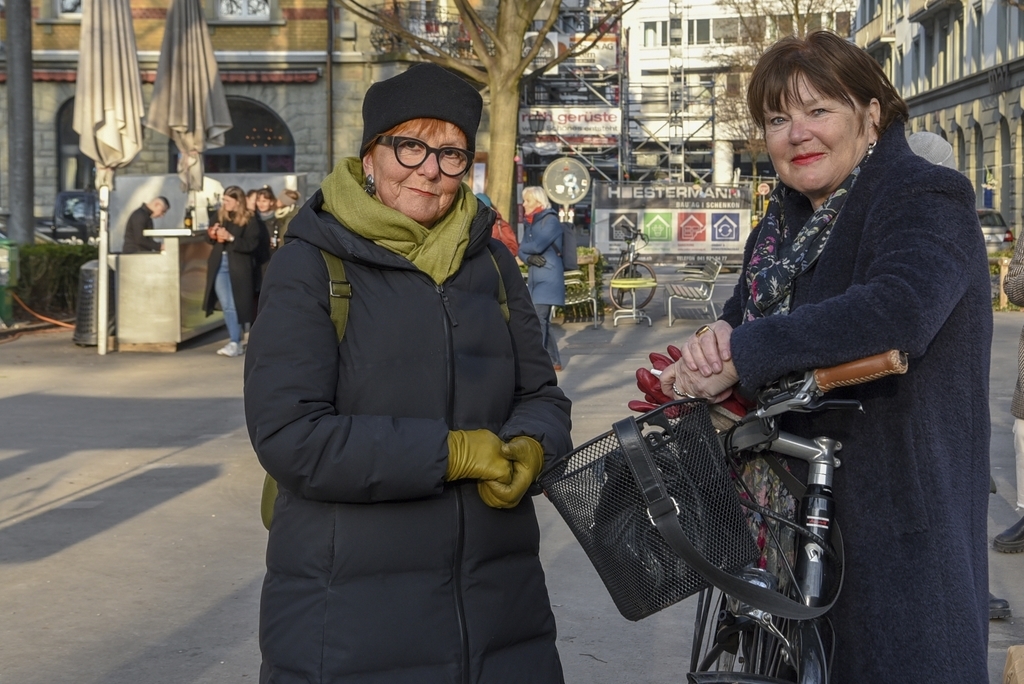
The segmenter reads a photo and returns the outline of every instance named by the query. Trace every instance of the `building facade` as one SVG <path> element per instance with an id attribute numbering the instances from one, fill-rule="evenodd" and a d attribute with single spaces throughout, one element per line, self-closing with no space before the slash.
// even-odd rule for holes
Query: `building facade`
<path id="1" fill-rule="evenodd" d="M 606 180 L 659 181 L 735 184 L 743 179 L 772 173 L 761 143 L 758 154 L 759 132 L 753 130 L 745 105 L 746 77 L 761 47 L 784 35 L 824 27 L 849 36 L 853 7 L 847 0 L 820 0 L 803 4 L 805 15 L 796 23 L 783 2 L 759 5 L 768 14 L 754 18 L 738 14 L 748 6 L 723 0 L 641 0 L 622 16 L 620 26 L 606 38 L 594 56 L 561 65 L 554 73 L 541 76 L 524 87 L 521 131 L 528 182 L 533 182 L 549 161 L 560 155 L 578 156 L 592 165 L 595 176 Z M 557 117 L 601 118 L 588 135 L 568 124 L 555 125 Z M 567 50 L 575 41 L 570 28 L 556 27 L 550 40 Z M 530 115 L 552 119 L 551 124 L 532 134 L 526 124 Z"/>
<path id="2" fill-rule="evenodd" d="M 979 207 L 988 206 L 996 208 L 1018 233 L 1024 209 L 1024 56 L 1024 11 L 1002 0 L 980 0 L 971 4 L 956 0 L 862 0 L 857 13 L 855 41 L 874 56 L 908 104 L 910 112 L 908 132 L 931 131 L 944 137 L 953 147 L 957 168 L 973 182 Z"/>
<path id="3" fill-rule="evenodd" d="M 361 102 L 369 85 L 404 68 L 401 63 L 383 58 L 370 42 L 370 30 L 335 7 L 333 27 L 328 26 L 328 0 L 202 0 L 234 127 L 226 134 L 226 145 L 204 155 L 209 172 L 306 172 L 309 187 L 316 187 L 334 162 L 357 153 L 361 132 Z M 32 0 L 35 214 L 49 216 L 57 191 L 92 187 L 93 162 L 80 153 L 72 122 L 80 32 L 82 0 Z M 150 102 L 169 0 L 131 0 L 145 107 Z M 144 149 L 120 174 L 174 174 L 178 152 L 168 138 L 144 127 Z M 8 158 L 5 54 L 0 53 L 0 210 L 8 205 L 7 178 L 11 165 L 25 162 Z M 6 26 L 0 20 L 0 35 L 6 36 Z"/>

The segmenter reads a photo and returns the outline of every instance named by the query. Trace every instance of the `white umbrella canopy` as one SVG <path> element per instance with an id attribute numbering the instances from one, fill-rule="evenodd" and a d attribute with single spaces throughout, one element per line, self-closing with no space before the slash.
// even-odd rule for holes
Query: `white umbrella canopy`
<path id="1" fill-rule="evenodd" d="M 79 146 L 82 152 L 97 163 L 96 187 L 112 187 L 114 170 L 130 163 L 142 147 L 142 120 L 143 110 L 137 53 L 129 0 L 84 0 L 82 9 L 81 32 L 72 128 L 80 135 Z"/>
<path id="2" fill-rule="evenodd" d="M 99 229 L 99 264 L 97 288 L 97 346 L 99 355 L 106 355 L 109 329 L 108 294 L 109 290 L 108 251 L 108 202 L 114 179 L 114 172 L 132 161 L 142 147 L 141 118 L 143 111 L 137 53 L 129 0 L 83 0 L 79 55 L 72 128 L 80 135 L 79 146 L 81 151 L 97 163 L 96 185 L 99 191 L 100 220 Z"/>
<path id="3" fill-rule="evenodd" d="M 201 191 L 203 183 L 202 153 L 206 149 L 223 146 L 225 132 L 233 127 L 200 0 L 173 0 L 167 17 L 153 94 L 145 125 L 171 138 L 180 151 L 178 169 L 183 191 Z"/>

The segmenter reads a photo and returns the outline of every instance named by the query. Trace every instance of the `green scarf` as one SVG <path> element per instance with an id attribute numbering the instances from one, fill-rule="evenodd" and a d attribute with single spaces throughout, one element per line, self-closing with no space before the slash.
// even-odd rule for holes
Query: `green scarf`
<path id="1" fill-rule="evenodd" d="M 324 197 L 323 207 L 348 229 L 390 251 L 406 258 L 438 284 L 442 284 L 459 269 L 469 240 L 469 227 L 477 211 L 477 200 L 466 184 L 461 184 L 450 209 L 432 228 L 428 229 L 396 210 L 390 208 L 365 193 L 362 165 L 358 158 L 345 158 L 323 181 L 321 187 Z"/>

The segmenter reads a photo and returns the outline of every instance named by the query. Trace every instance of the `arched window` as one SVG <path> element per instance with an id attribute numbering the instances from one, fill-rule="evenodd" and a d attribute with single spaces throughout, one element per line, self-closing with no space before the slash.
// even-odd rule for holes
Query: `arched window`
<path id="1" fill-rule="evenodd" d="M 294 173 L 294 141 L 288 127 L 274 111 L 257 101 L 242 97 L 228 96 L 227 101 L 233 126 L 225 135 L 225 146 L 208 150 L 204 154 L 205 171 L 209 173 Z M 169 145 L 169 173 L 177 173 L 178 151 L 172 140 Z"/>
<path id="2" fill-rule="evenodd" d="M 61 106 L 57 114 L 58 191 L 81 189 L 90 189 L 95 187 L 95 164 L 92 159 L 81 153 L 79 146 L 79 134 L 73 130 L 74 97 L 72 97 Z"/>

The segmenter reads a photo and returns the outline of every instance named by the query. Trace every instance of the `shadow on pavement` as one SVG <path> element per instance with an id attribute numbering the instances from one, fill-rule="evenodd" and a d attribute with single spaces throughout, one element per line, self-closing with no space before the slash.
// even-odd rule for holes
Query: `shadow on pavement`
<path id="1" fill-rule="evenodd" d="M 58 459 L 74 451 L 189 447 L 198 444 L 224 432 L 225 414 L 242 415 L 242 399 L 208 398 L 165 399 L 97 397 L 44 394 L 24 394 L 0 399 L 0 415 L 4 416 L 5 427 L 0 439 L 2 449 L 24 452 L 0 460 L 0 480 L 14 476 L 33 466 Z"/>
<path id="2" fill-rule="evenodd" d="M 123 522 L 216 478 L 220 473 L 220 466 L 185 466 L 152 469 L 65 503 L 61 506 L 20 521 L 0 531 L 0 564 L 21 563 L 39 560 L 101 533 Z"/>

